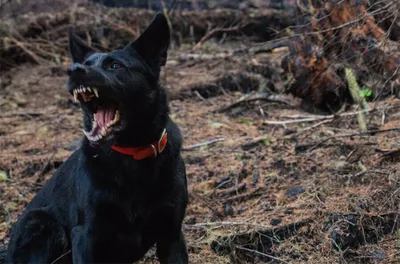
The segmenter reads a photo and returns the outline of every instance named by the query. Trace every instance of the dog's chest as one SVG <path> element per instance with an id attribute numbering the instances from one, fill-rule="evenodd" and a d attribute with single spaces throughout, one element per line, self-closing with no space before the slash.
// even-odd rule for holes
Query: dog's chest
<path id="1" fill-rule="evenodd" d="M 94 226 L 100 227 L 95 231 L 99 232 L 97 237 L 108 237 L 108 241 L 113 241 L 115 250 L 119 251 L 119 248 L 125 248 L 128 244 L 130 249 L 128 252 L 136 253 L 145 251 L 154 244 L 155 238 L 151 235 L 152 231 L 151 227 L 149 224 L 153 222 L 148 212 L 144 210 L 137 203 L 132 203 L 122 202 L 122 203 L 103 207 L 102 210 L 97 212 L 99 216 Z M 123 252 L 127 252 L 124 249 Z"/>

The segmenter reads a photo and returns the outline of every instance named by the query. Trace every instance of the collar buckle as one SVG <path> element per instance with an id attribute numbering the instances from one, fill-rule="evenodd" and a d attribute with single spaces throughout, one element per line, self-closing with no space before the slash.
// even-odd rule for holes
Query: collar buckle
<path id="1" fill-rule="evenodd" d="M 154 155 L 154 158 L 157 157 L 158 152 L 157 151 L 156 147 L 152 144 L 149 145 L 153 151 Z"/>
<path id="2" fill-rule="evenodd" d="M 157 144 L 158 144 L 158 152 L 159 154 L 162 153 L 165 148 L 166 144 L 166 142 L 163 142 L 164 138 L 166 135 L 166 130 L 164 127 L 164 129 Z"/>

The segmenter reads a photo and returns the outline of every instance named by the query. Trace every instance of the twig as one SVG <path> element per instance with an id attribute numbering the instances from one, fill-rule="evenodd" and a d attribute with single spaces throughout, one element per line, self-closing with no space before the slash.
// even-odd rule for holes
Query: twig
<path id="1" fill-rule="evenodd" d="M 43 61 L 43 59 L 39 57 L 33 52 L 26 47 L 23 42 L 21 42 L 10 36 L 8 36 L 10 40 L 11 40 L 20 48 L 27 54 L 31 57 L 33 61 L 40 65 Z"/>
<path id="2" fill-rule="evenodd" d="M 238 26 L 233 26 L 235 27 L 223 28 L 215 28 L 211 30 L 205 35 L 201 38 L 199 42 L 194 45 L 192 49 L 193 50 L 199 49 L 205 41 L 206 41 L 214 35 L 214 34 L 222 32 L 228 32 L 237 31 L 242 27 Z"/>
<path id="3" fill-rule="evenodd" d="M 358 115 L 361 113 L 366 113 L 373 112 L 378 110 L 387 109 L 397 108 L 400 107 L 400 106 L 393 106 L 395 107 L 383 108 L 374 108 L 357 111 L 341 113 L 341 114 L 321 116 L 317 115 L 311 115 L 308 117 L 303 118 L 299 119 L 289 120 L 279 121 L 269 120 L 265 120 L 264 123 L 268 124 L 283 125 L 297 123 L 310 122 L 322 120 L 333 119 L 340 117 L 346 117 L 351 116 Z M 292 118 L 299 117 L 299 115 L 293 115 Z"/>
<path id="4" fill-rule="evenodd" d="M 213 103 L 207 100 L 196 90 L 194 92 L 197 97 L 204 102 L 209 105 L 214 105 Z"/>
<path id="5" fill-rule="evenodd" d="M 188 151 L 189 150 L 193 150 L 193 149 L 201 147 L 207 145 L 213 144 L 217 142 L 223 141 L 227 140 L 223 137 L 219 137 L 211 140 L 206 141 L 196 144 L 188 146 L 182 148 L 182 150 Z"/>
<path id="6" fill-rule="evenodd" d="M 264 188 L 260 187 L 256 187 L 255 189 L 250 192 L 242 194 L 240 194 L 230 197 L 221 200 L 224 202 L 228 202 L 241 201 L 249 199 L 259 195 L 261 190 L 264 190 Z"/>
<path id="7" fill-rule="evenodd" d="M 328 117 L 311 118 L 307 118 L 292 120 L 277 121 L 271 120 L 265 120 L 264 122 L 265 124 L 280 125 L 292 124 L 296 123 L 311 122 L 323 119 L 332 119 L 335 117 L 328 116 L 330 117 L 326 116 Z"/>
<path id="8" fill-rule="evenodd" d="M 323 124 L 328 123 L 334 121 L 330 119 L 328 120 L 324 120 L 310 126 L 300 130 L 300 131 L 297 132 L 297 134 L 303 132 L 310 130 Z"/>
<path id="9" fill-rule="evenodd" d="M 228 53 L 224 53 L 206 54 L 189 53 L 185 53 L 178 56 L 178 59 L 182 61 L 193 60 L 209 60 L 222 59 L 227 58 L 233 56 L 233 53 L 231 52 L 226 52 Z"/>
<path id="10" fill-rule="evenodd" d="M 290 264 L 290 263 L 279 258 L 265 253 L 263 253 L 259 251 L 247 248 L 240 246 L 235 246 L 235 248 L 243 250 L 257 254 L 258 254 L 265 257 L 281 262 L 281 263 Z"/>
<path id="11" fill-rule="evenodd" d="M 210 222 L 198 223 L 189 225 L 187 224 L 183 226 L 188 227 L 206 227 L 225 226 L 250 226 L 257 227 L 265 229 L 269 229 L 271 227 L 263 226 L 265 225 L 256 224 L 248 222 L 237 222 L 227 221 L 224 221 L 220 222 Z"/>
<path id="12" fill-rule="evenodd" d="M 67 252 L 63 254 L 52 262 L 51 264 L 53 264 L 58 263 L 56 262 L 62 259 L 62 258 L 71 253 L 73 252 L 70 250 L 67 251 Z"/>
<path id="13" fill-rule="evenodd" d="M 394 149 L 390 150 L 385 150 L 387 151 L 377 150 L 382 153 L 381 156 L 385 157 L 389 156 L 393 156 L 398 155 L 400 154 L 400 149 Z"/>
<path id="14" fill-rule="evenodd" d="M 225 189 L 218 189 L 216 190 L 216 194 L 220 196 L 228 196 L 234 194 L 236 194 L 242 191 L 246 188 L 246 183 L 244 182 L 242 182 L 232 187 Z"/>
<path id="15" fill-rule="evenodd" d="M 170 14 L 175 7 L 176 4 L 177 6 L 178 1 L 177 0 L 173 0 L 169 7 L 168 8 L 167 15 L 171 15 Z"/>
<path id="16" fill-rule="evenodd" d="M 245 149 L 250 148 L 267 139 L 270 138 L 270 135 L 264 135 L 262 136 L 251 138 L 251 140 L 238 145 L 235 147 L 233 148 L 236 149 L 240 147 Z"/>
<path id="17" fill-rule="evenodd" d="M 342 134 L 334 136 L 328 137 L 318 143 L 313 147 L 312 147 L 307 151 L 311 151 L 317 148 L 329 140 L 336 138 L 341 138 L 357 136 L 363 136 L 371 134 L 383 133 L 393 131 L 400 131 L 400 127 L 395 127 L 397 128 L 393 128 L 381 130 L 372 130 L 363 132 L 344 134 Z"/>
<path id="18" fill-rule="evenodd" d="M 290 99 L 288 98 L 284 98 L 287 96 L 275 95 L 257 95 L 253 97 L 249 96 L 242 98 L 235 102 L 231 104 L 218 109 L 213 112 L 218 112 L 220 113 L 225 112 L 243 103 L 245 103 L 253 101 L 265 101 L 282 103 L 291 106 L 295 106 L 294 102 L 293 104 L 292 104 L 283 99 Z"/>
<path id="19" fill-rule="evenodd" d="M 25 111 L 21 112 L 12 112 L 4 113 L 0 114 L 0 117 L 9 117 L 20 116 L 24 116 L 37 117 L 45 114 L 45 113 L 30 111 Z"/>

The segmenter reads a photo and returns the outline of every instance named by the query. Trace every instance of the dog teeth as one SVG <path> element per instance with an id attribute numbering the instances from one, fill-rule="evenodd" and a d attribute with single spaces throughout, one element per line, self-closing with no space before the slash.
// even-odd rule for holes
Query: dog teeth
<path id="1" fill-rule="evenodd" d="M 93 91 L 97 98 L 99 98 L 99 96 L 97 88 L 93 88 Z"/>
<path id="2" fill-rule="evenodd" d="M 92 128 L 90 132 L 88 132 L 84 130 L 83 131 L 85 135 L 89 140 L 95 142 L 93 141 L 98 141 L 102 139 L 106 136 L 108 135 L 108 133 L 107 129 L 111 124 L 110 125 L 111 121 L 106 127 L 103 127 L 99 135 L 93 136 L 93 134 L 96 129 L 98 125 L 97 124 L 97 120 L 96 122 L 95 118 L 93 114 L 92 127 Z"/>
<path id="3" fill-rule="evenodd" d="M 91 133 L 92 132 L 88 132 L 84 130 L 83 131 L 86 137 L 91 141 L 97 141 L 101 139 L 108 134 L 106 132 L 103 128 L 102 132 L 103 133 L 96 136 L 92 136 Z"/>
<path id="4" fill-rule="evenodd" d="M 96 122 L 95 118 L 93 118 L 92 123 L 92 128 L 90 132 L 92 134 L 93 133 L 97 126 L 97 120 Z"/>
<path id="5" fill-rule="evenodd" d="M 78 94 L 76 90 L 73 91 L 74 101 L 77 102 L 78 102 Z"/>
<path id="6" fill-rule="evenodd" d="M 103 137 L 107 135 L 107 131 L 105 127 L 104 127 L 101 132 L 101 134 Z"/>
<path id="7" fill-rule="evenodd" d="M 84 130 L 83 131 L 86 137 L 90 140 L 91 140 L 92 136 L 90 135 L 91 133 Z"/>
<path id="8" fill-rule="evenodd" d="M 120 114 L 118 110 L 117 110 L 115 114 L 114 119 L 108 123 L 106 125 L 107 128 L 117 123 L 120 119 Z"/>
<path id="9" fill-rule="evenodd" d="M 116 112 L 113 121 L 112 119 L 113 124 L 114 124 L 120 120 L 120 114 L 118 110 L 116 110 Z"/>
<path id="10" fill-rule="evenodd" d="M 96 88 L 85 87 L 81 85 L 77 88 L 73 90 L 73 94 L 75 102 L 77 102 L 79 97 L 79 94 L 81 94 L 82 98 L 85 102 L 90 101 L 90 100 L 93 96 L 99 97 L 98 89 Z"/>

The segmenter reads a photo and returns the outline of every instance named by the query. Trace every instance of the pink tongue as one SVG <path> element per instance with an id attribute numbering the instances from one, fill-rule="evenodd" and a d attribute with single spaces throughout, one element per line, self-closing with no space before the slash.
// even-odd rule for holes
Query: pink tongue
<path id="1" fill-rule="evenodd" d="M 95 118 L 97 122 L 98 126 L 102 127 L 106 127 L 107 124 L 114 119 L 116 111 L 115 107 L 111 106 L 110 107 L 102 109 L 103 108 L 99 108 L 95 114 Z"/>

